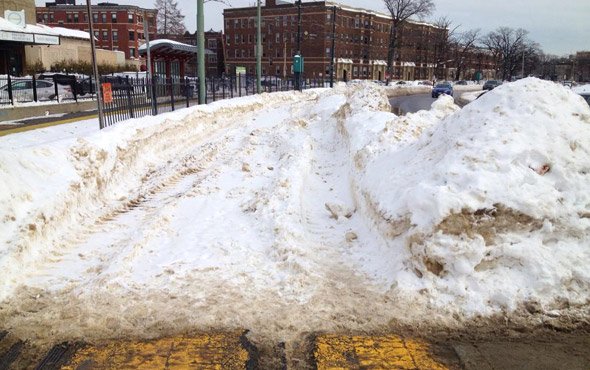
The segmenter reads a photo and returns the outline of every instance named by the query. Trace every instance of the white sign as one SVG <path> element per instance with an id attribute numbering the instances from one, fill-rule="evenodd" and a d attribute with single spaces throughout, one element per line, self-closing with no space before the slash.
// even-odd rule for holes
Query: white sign
<path id="1" fill-rule="evenodd" d="M 4 18 L 10 22 L 16 25 L 21 27 L 25 27 L 26 24 L 25 19 L 25 12 L 24 10 L 18 11 L 9 10 L 5 10 L 4 14 Z"/>
<path id="2" fill-rule="evenodd" d="M 60 44 L 60 40 L 58 36 L 54 36 L 38 34 L 34 34 L 34 41 L 36 44 L 53 45 L 58 45 Z"/>
<path id="3" fill-rule="evenodd" d="M 10 32 L 0 31 L 0 40 L 12 41 L 19 42 L 24 42 L 33 43 L 34 39 L 33 34 L 25 33 Z"/>

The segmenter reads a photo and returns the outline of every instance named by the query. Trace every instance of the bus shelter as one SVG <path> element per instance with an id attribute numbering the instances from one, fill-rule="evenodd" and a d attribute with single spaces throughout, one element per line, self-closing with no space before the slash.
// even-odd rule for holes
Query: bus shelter
<path id="1" fill-rule="evenodd" d="M 196 57 L 198 48 L 195 46 L 186 44 L 172 40 L 166 39 L 159 39 L 150 42 L 150 55 L 153 74 L 161 78 L 173 80 L 182 80 L 185 76 L 186 63 L 192 58 Z M 147 58 L 147 43 L 139 47 L 139 55 Z M 210 50 L 205 50 L 205 54 L 213 54 Z"/>

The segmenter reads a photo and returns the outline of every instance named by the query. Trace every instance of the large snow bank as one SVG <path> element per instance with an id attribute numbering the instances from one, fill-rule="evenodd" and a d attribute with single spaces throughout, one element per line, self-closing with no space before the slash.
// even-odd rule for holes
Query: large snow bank
<path id="1" fill-rule="evenodd" d="M 585 102 L 565 88 L 535 79 L 526 79 L 494 90 L 460 111 L 432 124 L 421 134 L 410 124 L 402 134 L 391 135 L 388 130 L 361 150 L 363 159 L 360 166 L 359 189 L 385 236 L 395 244 L 401 254 L 408 253 L 403 267 L 417 275 L 435 303 L 451 302 L 470 312 L 490 313 L 497 309 L 515 309 L 522 301 L 533 300 L 550 305 L 558 300 L 580 304 L 587 303 L 590 274 L 586 265 L 590 258 L 590 196 L 588 189 L 590 178 L 590 110 Z M 350 130 L 351 141 L 355 141 L 355 127 Z M 408 133 L 417 140 L 407 140 Z M 418 122 L 411 116 L 407 121 Z"/>
<path id="2" fill-rule="evenodd" d="M 589 297 L 590 193 L 587 189 L 590 177 L 590 109 L 580 97 L 562 87 L 530 78 L 501 86 L 460 110 L 447 95 L 435 100 L 430 110 L 398 117 L 391 113 L 385 89 L 369 83 L 296 93 L 276 93 L 221 102 L 157 117 L 125 122 L 100 132 L 64 126 L 0 138 L 0 322 L 21 335 L 91 338 L 136 335 L 145 337 L 183 332 L 197 328 L 247 328 L 272 337 L 274 343 L 295 338 L 302 333 L 320 330 L 379 330 L 393 321 L 454 325 L 479 315 L 520 315 L 524 303 L 542 315 L 557 309 L 583 321 Z"/>

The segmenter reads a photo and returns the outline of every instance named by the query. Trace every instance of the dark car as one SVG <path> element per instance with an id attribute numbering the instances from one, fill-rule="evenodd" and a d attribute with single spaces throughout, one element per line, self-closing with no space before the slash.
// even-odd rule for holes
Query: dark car
<path id="1" fill-rule="evenodd" d="M 503 84 L 502 83 L 501 81 L 494 80 L 490 80 L 486 82 L 483 87 L 483 90 L 492 90 L 497 87 Z"/>
<path id="2" fill-rule="evenodd" d="M 584 92 L 586 93 L 582 93 L 578 94 L 581 95 L 586 101 L 590 106 L 590 92 Z"/>
<path id="3" fill-rule="evenodd" d="M 432 98 L 437 98 L 442 94 L 453 96 L 453 88 L 451 84 L 447 82 L 444 82 L 436 84 L 432 90 Z"/>
<path id="4" fill-rule="evenodd" d="M 467 81 L 463 80 L 459 80 L 461 81 L 458 81 L 454 84 L 459 85 L 468 85 Z"/>

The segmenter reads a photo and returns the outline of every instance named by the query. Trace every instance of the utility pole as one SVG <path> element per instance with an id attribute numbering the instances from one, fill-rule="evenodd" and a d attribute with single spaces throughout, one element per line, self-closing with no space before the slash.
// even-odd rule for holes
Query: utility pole
<path id="1" fill-rule="evenodd" d="M 333 88 L 334 82 L 334 78 L 335 56 L 335 52 L 336 24 L 335 19 L 336 21 L 336 6 L 333 6 L 332 23 L 332 33 L 331 52 L 330 73 L 330 88 Z"/>
<path id="2" fill-rule="evenodd" d="M 257 92 L 259 95 L 262 91 L 261 81 L 262 69 L 262 51 L 261 28 L 261 23 L 262 19 L 261 14 L 261 1 L 257 0 L 257 33 L 256 56 L 256 78 Z"/>
<path id="3" fill-rule="evenodd" d="M 144 35 L 146 42 L 147 58 L 146 63 L 148 79 L 147 81 L 149 81 L 151 86 L 152 114 L 155 115 L 157 114 L 156 95 L 155 95 L 153 79 L 154 77 L 152 69 L 149 32 L 147 18 L 147 12 L 144 12 L 143 24 L 144 30 Z"/>
<path id="4" fill-rule="evenodd" d="M 100 83 L 99 78 L 98 68 L 96 58 L 96 52 L 94 36 L 94 30 L 92 9 L 90 0 L 86 0 L 87 8 L 90 37 L 91 45 L 91 58 L 93 66 L 93 71 L 95 82 L 97 98 L 98 110 L 99 128 L 101 129 L 105 128 L 104 122 L 103 103 L 101 87 Z M 92 86 L 92 81 L 90 81 L 90 85 Z"/>
<path id="5" fill-rule="evenodd" d="M 283 52 L 284 56 L 283 67 L 283 77 L 284 81 L 286 79 L 287 71 L 287 39 L 284 35 L 284 48 Z"/>
<path id="6" fill-rule="evenodd" d="M 298 14 L 298 18 L 297 39 L 297 55 L 301 56 L 301 27 L 302 23 L 301 14 L 301 0 L 297 0 Z M 295 71 L 295 86 L 296 90 L 301 90 L 301 72 Z"/>
<path id="7" fill-rule="evenodd" d="M 204 104 L 206 98 L 205 63 L 205 49 L 204 45 L 205 41 L 204 32 L 204 0 L 197 0 L 197 43 L 198 47 L 197 54 L 198 73 L 199 87 L 199 103 Z"/>
<path id="8" fill-rule="evenodd" d="M 521 74 L 522 78 L 526 77 L 524 76 L 525 60 L 525 50 L 527 49 L 523 48 L 522 61 L 522 67 Z"/>

